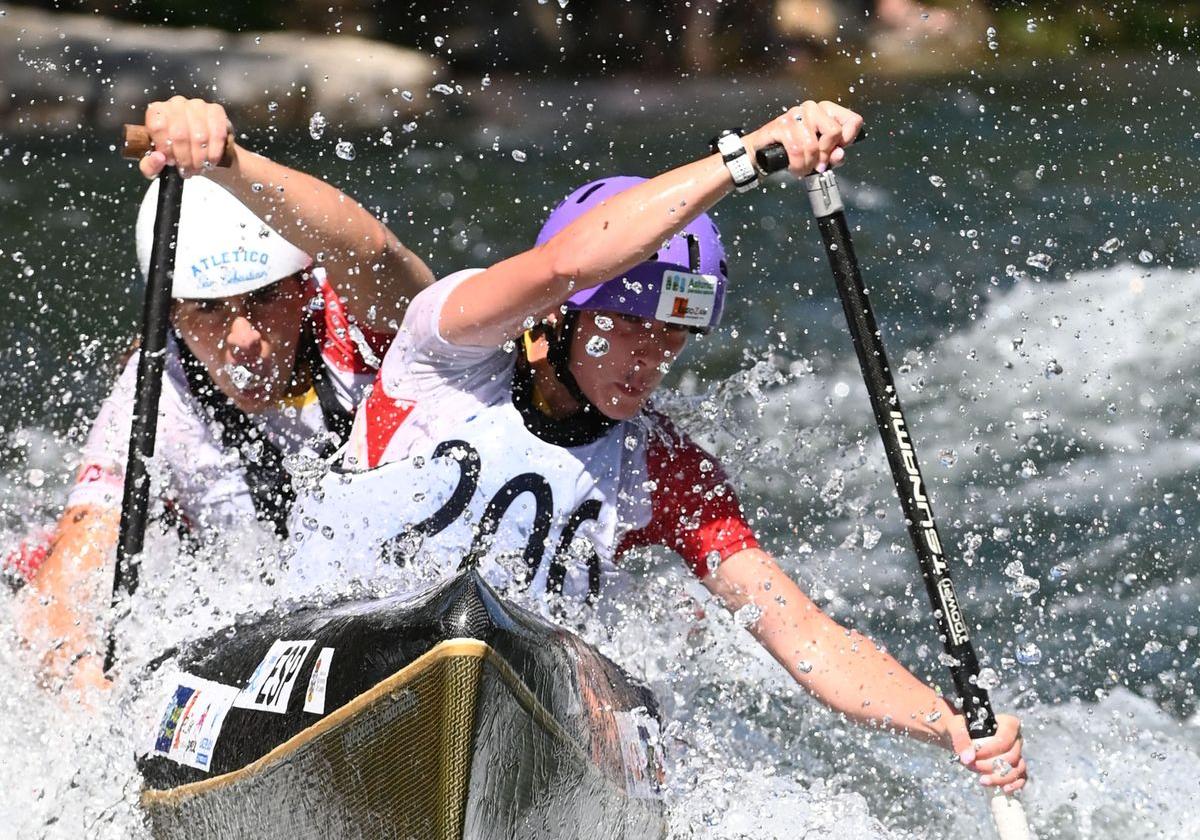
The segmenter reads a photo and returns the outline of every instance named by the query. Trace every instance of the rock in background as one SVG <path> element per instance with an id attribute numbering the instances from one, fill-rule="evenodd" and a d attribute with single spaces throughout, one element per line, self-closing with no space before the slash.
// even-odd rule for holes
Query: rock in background
<path id="1" fill-rule="evenodd" d="M 431 86 L 447 75 L 442 63 L 416 51 L 355 36 L 281 32 L 236 34 L 205 28 L 179 29 L 117 23 L 106 18 L 9 8 L 0 17 L 0 130 L 10 132 L 115 128 L 124 122 L 140 122 L 147 102 L 177 94 L 209 98 L 224 103 L 239 126 L 306 124 L 313 113 L 320 112 L 330 121 L 350 128 L 375 126 L 422 111 Z"/>

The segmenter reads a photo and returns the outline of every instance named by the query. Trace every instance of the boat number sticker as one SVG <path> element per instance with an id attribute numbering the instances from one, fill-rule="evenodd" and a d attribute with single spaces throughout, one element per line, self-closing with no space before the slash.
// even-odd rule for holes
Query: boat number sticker
<path id="1" fill-rule="evenodd" d="M 314 665 L 309 680 L 303 710 L 307 712 L 324 715 L 326 690 L 334 648 L 325 647 L 322 648 Z"/>
<path id="2" fill-rule="evenodd" d="M 272 646 L 255 670 L 248 683 L 240 692 L 234 704 L 235 707 L 285 714 L 292 689 L 305 659 L 315 640 L 302 640 L 298 641 L 278 640 Z"/>
<path id="3" fill-rule="evenodd" d="M 173 687 L 167 700 L 152 750 L 154 754 L 163 755 L 180 764 L 207 771 L 224 721 L 239 692 L 236 687 L 224 685 L 187 674 L 180 674 L 172 682 Z"/>
<path id="4" fill-rule="evenodd" d="M 632 796 L 642 798 L 661 798 L 665 775 L 659 726 L 659 722 L 642 708 L 627 711 L 614 712 L 614 717 L 620 737 L 622 762 L 624 766 L 627 791 Z"/>

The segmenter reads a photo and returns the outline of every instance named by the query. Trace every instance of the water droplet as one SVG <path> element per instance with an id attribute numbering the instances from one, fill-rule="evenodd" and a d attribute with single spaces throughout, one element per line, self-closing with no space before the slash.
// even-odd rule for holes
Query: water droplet
<path id="1" fill-rule="evenodd" d="M 935 187 L 939 188 L 944 187 L 945 183 L 944 179 L 938 175 L 930 175 L 928 179 L 930 184 Z"/>
<path id="2" fill-rule="evenodd" d="M 588 339 L 585 348 L 588 355 L 597 358 L 604 356 L 610 351 L 610 342 L 606 339 L 598 335 L 594 335 Z"/>
<path id="3" fill-rule="evenodd" d="M 850 394 L 850 388 L 848 384 L 844 382 L 837 382 L 833 390 L 836 397 L 843 398 Z"/>
<path id="4" fill-rule="evenodd" d="M 390 130 L 385 130 L 381 138 L 380 142 L 384 145 L 389 146 L 393 146 L 393 136 Z"/>
<path id="5" fill-rule="evenodd" d="M 1051 359 L 1046 362 L 1044 369 L 1044 374 L 1047 379 L 1049 379 L 1062 374 L 1064 369 L 1055 359 Z"/>
<path id="6" fill-rule="evenodd" d="M 1105 241 L 1099 248 L 1100 251 L 1106 254 L 1113 254 L 1124 244 L 1120 238 L 1114 236 Z"/>
<path id="7" fill-rule="evenodd" d="M 748 628 L 759 620 L 763 612 L 762 608 L 752 602 L 744 605 L 735 612 L 733 617 L 736 623 L 741 627 Z"/>
<path id="8" fill-rule="evenodd" d="M 444 95 L 450 95 L 454 93 L 454 89 L 449 85 L 444 83 L 440 83 L 431 88 L 435 92 Z"/>
<path id="9" fill-rule="evenodd" d="M 1033 642 L 1027 642 L 1017 646 L 1015 653 L 1016 658 L 1019 663 L 1026 666 L 1031 666 L 1039 664 L 1042 659 L 1042 653 L 1039 647 Z"/>
<path id="10" fill-rule="evenodd" d="M 719 568 L 721 561 L 720 553 L 716 551 L 711 551 L 706 556 L 706 563 L 709 574 L 716 573 Z M 626 438 L 627 442 L 630 438 Z"/>
<path id="11" fill-rule="evenodd" d="M 796 663 L 796 670 L 803 674 L 811 673 L 813 669 L 813 664 L 806 660 L 801 660 Z"/>
<path id="12" fill-rule="evenodd" d="M 1143 249 L 1138 254 L 1138 260 L 1144 264 L 1150 264 L 1154 259 L 1153 253 L 1148 250 Z"/>
<path id="13" fill-rule="evenodd" d="M 1038 24 L 1036 20 L 1032 18 L 1026 20 L 1026 31 L 1030 33 L 1035 33 L 1038 27 Z"/>
<path id="14" fill-rule="evenodd" d="M 611 331 L 614 326 L 614 322 L 612 318 L 608 316 L 600 314 L 594 315 L 594 322 L 598 329 L 605 332 Z"/>
<path id="15" fill-rule="evenodd" d="M 341 140 L 336 144 L 335 151 L 336 156 L 343 160 L 350 161 L 354 160 L 356 153 L 354 145 L 350 141 Z"/>
<path id="16" fill-rule="evenodd" d="M 1040 588 L 1040 583 L 1037 579 L 1030 576 L 1022 575 L 1017 577 L 1009 584 L 1007 588 L 1010 594 L 1021 597 L 1028 597 L 1037 592 Z"/>
<path id="17" fill-rule="evenodd" d="M 1062 579 L 1068 575 L 1071 570 L 1071 566 L 1065 563 L 1053 565 L 1049 571 L 1049 576 L 1052 581 L 1057 581 Z"/>
<path id="18" fill-rule="evenodd" d="M 309 124 L 309 132 L 312 139 L 317 140 L 321 139 L 327 126 L 327 120 L 321 112 L 315 112 L 310 119 Z"/>
<path id="19" fill-rule="evenodd" d="M 998 526 L 993 528 L 992 536 L 995 541 L 1002 542 L 1007 542 L 1011 537 L 1011 529 Z M 1013 561 L 1005 570 L 1005 574 L 1011 575 L 1016 574 L 1021 574 L 1023 571 L 1023 567 L 1020 561 Z M 1011 571 L 1015 566 L 1016 572 Z"/>
<path id="20" fill-rule="evenodd" d="M 1029 255 L 1026 261 L 1026 265 L 1030 267 L 1036 268 L 1042 271 L 1049 271 L 1054 263 L 1054 259 L 1050 255 L 1043 253 L 1037 253 Z"/>
<path id="21" fill-rule="evenodd" d="M 953 449 L 945 448 L 940 450 L 938 455 L 941 465 L 945 467 L 952 467 L 957 463 L 958 457 L 956 452 Z"/>
<path id="22" fill-rule="evenodd" d="M 490 74 L 486 74 L 481 78 L 480 83 L 481 87 L 486 88 L 491 86 L 492 82 Z"/>
<path id="23" fill-rule="evenodd" d="M 514 149 L 511 153 L 512 159 L 518 163 L 522 163 L 526 162 L 527 158 L 526 153 L 522 150 L 518 149 Z"/>
<path id="24" fill-rule="evenodd" d="M 411 91 L 407 90 L 403 90 L 400 95 L 402 99 L 411 103 L 414 99 L 414 95 Z"/>
<path id="25" fill-rule="evenodd" d="M 277 111 L 279 106 L 277 101 L 268 101 L 267 107 L 269 112 L 273 112 Z"/>
<path id="26" fill-rule="evenodd" d="M 443 46 L 445 42 L 445 38 L 440 35 L 436 35 L 433 40 L 435 46 L 439 48 Z"/>
<path id="27" fill-rule="evenodd" d="M 862 546 L 864 550 L 871 550 L 878 544 L 882 536 L 882 532 L 873 526 L 868 525 L 863 527 L 862 538 Z"/>
<path id="28" fill-rule="evenodd" d="M 998 674 L 993 668 L 987 667 L 981 668 L 975 680 L 976 685 L 981 688 L 989 691 L 998 687 L 1002 683 Z"/>
<path id="29" fill-rule="evenodd" d="M 37 468 L 33 468 L 28 471 L 26 478 L 27 482 L 31 487 L 38 488 L 42 487 L 45 482 L 45 474 L 43 470 Z"/>
<path id="30" fill-rule="evenodd" d="M 845 488 L 845 480 L 843 470 L 835 468 L 832 472 L 830 478 L 823 487 L 820 494 L 821 498 L 827 502 L 832 502 L 841 496 Z"/>
<path id="31" fill-rule="evenodd" d="M 264 192 L 264 184 L 256 182 L 251 184 L 252 192 L 259 193 Z"/>
<path id="32" fill-rule="evenodd" d="M 226 365 L 224 368 L 227 375 L 236 388 L 241 389 L 247 388 L 256 377 L 254 373 L 243 365 Z"/>

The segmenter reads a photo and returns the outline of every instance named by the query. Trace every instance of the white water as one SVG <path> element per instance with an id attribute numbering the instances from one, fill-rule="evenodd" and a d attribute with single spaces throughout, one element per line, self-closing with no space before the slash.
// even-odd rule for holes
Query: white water
<path id="1" fill-rule="evenodd" d="M 1196 587 L 1188 576 L 1186 549 L 1194 530 L 1197 415 L 1191 376 L 1200 361 L 1200 344 L 1189 340 L 1200 291 L 1191 271 L 1122 266 L 1054 283 L 1022 283 L 985 301 L 972 327 L 927 347 L 900 385 L 948 542 L 962 546 L 981 536 L 972 566 L 959 570 L 969 610 L 984 626 L 976 641 L 1004 680 L 995 702 L 1024 716 L 1033 776 L 1026 803 L 1040 836 L 1074 838 L 1193 837 L 1192 797 L 1200 774 L 1200 731 L 1152 698 L 1195 682 Z M 845 726 L 789 685 L 783 672 L 665 556 L 634 560 L 626 610 L 608 613 L 616 627 L 588 635 L 658 693 L 670 723 L 672 827 L 679 838 L 940 837 L 987 831 L 984 799 L 966 773 L 938 751 Z M 940 678 L 919 586 L 909 592 L 915 573 L 847 341 L 844 355 L 823 369 L 775 359 L 724 386 L 723 431 L 715 440 L 735 474 L 785 565 L 838 618 L 881 634 L 906 662 Z M 272 552 L 260 535 L 240 535 L 232 552 L 169 569 L 175 542 L 164 536 L 153 541 L 131 620 L 124 626 L 123 670 L 112 695 L 93 716 L 67 710 L 62 700 L 36 685 L 34 659 L 13 636 L 14 597 L 0 594 L 0 790 L 0 835 L 57 838 L 141 836 L 133 755 L 148 735 L 158 687 L 131 677 L 164 648 L 228 623 L 238 611 L 265 607 L 282 594 L 271 582 Z M 29 429 L 28 461 L 1 479 L 9 544 L 21 511 L 49 510 L 61 495 L 70 447 Z M 1040 591 L 1029 599 L 1007 593 L 1004 569 L 1018 551 Z M 1031 641 L 1044 653 L 1037 666 L 1020 666 L 1011 656 L 1016 643 Z M 706 413 L 698 399 L 679 397 L 676 407 Z M 31 487 L 28 470 L 45 471 L 45 485 Z"/>

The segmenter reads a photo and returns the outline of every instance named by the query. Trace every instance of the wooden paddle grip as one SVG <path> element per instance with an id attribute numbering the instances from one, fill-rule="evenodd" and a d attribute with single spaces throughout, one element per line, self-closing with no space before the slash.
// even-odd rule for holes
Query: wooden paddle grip
<path id="1" fill-rule="evenodd" d="M 123 158 L 134 160 L 139 159 L 154 148 L 148 131 L 143 125 L 125 124 L 122 129 L 121 144 L 121 154 Z M 225 147 L 218 165 L 222 167 L 228 167 L 232 165 L 234 152 L 234 138 L 231 131 L 226 137 Z"/>

